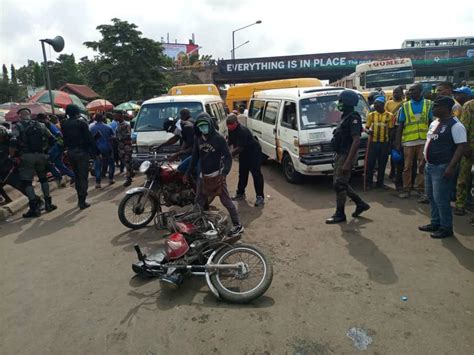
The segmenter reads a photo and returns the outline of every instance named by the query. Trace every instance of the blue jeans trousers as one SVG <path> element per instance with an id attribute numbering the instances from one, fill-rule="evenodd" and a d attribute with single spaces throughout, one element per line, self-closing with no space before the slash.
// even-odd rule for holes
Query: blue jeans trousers
<path id="1" fill-rule="evenodd" d="M 452 212 L 450 204 L 450 197 L 454 182 L 454 177 L 447 179 L 443 177 L 444 172 L 448 164 L 443 164 L 435 165 L 427 163 L 425 167 L 425 192 L 430 202 L 431 212 L 431 224 L 440 227 L 449 231 L 452 231 L 453 227 L 453 221 Z"/>

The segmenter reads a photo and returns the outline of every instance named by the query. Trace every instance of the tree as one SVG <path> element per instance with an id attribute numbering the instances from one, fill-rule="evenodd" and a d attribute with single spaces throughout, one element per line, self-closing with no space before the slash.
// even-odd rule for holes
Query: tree
<path id="1" fill-rule="evenodd" d="M 85 42 L 85 46 L 99 52 L 95 60 L 98 66 L 94 69 L 96 75 L 106 71 L 110 74 L 110 81 L 104 85 L 103 93 L 112 101 L 117 103 L 134 99 L 145 99 L 164 92 L 165 88 L 165 80 L 160 68 L 168 63 L 163 54 L 163 50 L 160 43 L 148 38 L 144 38 L 135 24 L 113 18 L 111 25 L 105 24 L 97 27 L 102 36 L 99 41 Z M 91 63 L 83 63 L 82 69 L 89 65 Z"/>
<path id="2" fill-rule="evenodd" d="M 19 84 L 17 82 L 16 72 L 15 68 L 13 64 L 11 64 L 11 68 L 10 72 L 11 76 L 11 82 L 15 85 Z"/>
<path id="3" fill-rule="evenodd" d="M 7 68 L 5 64 L 4 63 L 2 67 L 3 75 L 3 81 L 8 83 L 9 79 L 8 76 L 8 72 Z"/>
<path id="4" fill-rule="evenodd" d="M 50 69 L 51 85 L 53 89 L 58 89 L 66 83 L 70 83 L 81 84 L 84 82 L 79 73 L 78 66 L 75 61 L 75 58 L 73 54 L 62 54 L 58 56 L 57 62 L 49 62 L 48 64 Z"/>

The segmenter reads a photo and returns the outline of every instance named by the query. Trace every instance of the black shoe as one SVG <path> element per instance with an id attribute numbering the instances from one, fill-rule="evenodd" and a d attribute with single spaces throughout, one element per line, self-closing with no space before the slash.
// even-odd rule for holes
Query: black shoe
<path id="1" fill-rule="evenodd" d="M 441 227 L 436 225 L 430 224 L 426 225 L 423 225 L 418 227 L 419 230 L 423 232 L 435 232 L 439 230 L 440 228 Z"/>
<path id="2" fill-rule="evenodd" d="M 341 223 L 346 221 L 346 218 L 345 214 L 339 214 L 337 213 L 325 221 L 326 224 L 334 224 Z"/>
<path id="3" fill-rule="evenodd" d="M 361 202 L 356 206 L 356 210 L 353 212 L 352 217 L 357 217 L 361 215 L 364 212 L 370 209 L 370 205 L 364 202 Z"/>
<path id="4" fill-rule="evenodd" d="M 90 207 L 90 204 L 86 202 L 86 197 L 79 197 L 78 206 L 81 210 L 82 210 L 86 209 Z"/>
<path id="5" fill-rule="evenodd" d="M 32 209 L 30 208 L 27 212 L 22 215 L 24 219 L 25 218 L 35 218 L 40 217 L 41 214 L 39 210 L 37 209 Z"/>
<path id="6" fill-rule="evenodd" d="M 438 229 L 438 230 L 431 234 L 431 238 L 438 239 L 446 238 L 451 237 L 453 236 L 453 232 L 450 230 L 449 230 L 442 228 Z"/>
<path id="7" fill-rule="evenodd" d="M 265 198 L 261 196 L 257 196 L 256 201 L 254 205 L 254 207 L 263 207 L 265 203 L 264 199 Z"/>
<path id="8" fill-rule="evenodd" d="M 86 209 L 90 207 L 90 204 L 84 201 L 84 202 L 78 204 L 78 207 L 82 210 Z"/>
<path id="9" fill-rule="evenodd" d="M 245 193 L 241 194 L 240 193 L 236 193 L 236 195 L 231 198 L 234 201 L 238 201 L 245 200 L 246 196 Z"/>
<path id="10" fill-rule="evenodd" d="M 132 179 L 128 178 L 127 178 L 123 185 L 125 187 L 127 187 L 131 185 L 132 181 Z"/>
<path id="11" fill-rule="evenodd" d="M 46 212 L 50 212 L 56 210 L 57 208 L 57 206 L 53 204 L 52 203 L 51 197 L 47 197 L 49 198 L 45 198 L 45 210 Z"/>
<path id="12" fill-rule="evenodd" d="M 21 216 L 23 216 L 23 218 L 35 218 L 40 217 L 41 213 L 39 208 L 37 200 L 36 199 L 32 201 L 29 201 L 29 210 Z"/>

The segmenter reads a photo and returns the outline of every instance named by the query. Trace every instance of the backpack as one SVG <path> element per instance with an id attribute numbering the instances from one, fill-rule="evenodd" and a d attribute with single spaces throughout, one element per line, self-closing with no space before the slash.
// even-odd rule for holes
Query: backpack
<path id="1" fill-rule="evenodd" d="M 44 152 L 47 145 L 47 139 L 45 134 L 43 128 L 40 123 L 35 121 L 32 121 L 23 126 L 24 130 L 22 136 L 23 146 L 27 152 L 32 153 L 40 153 Z"/>

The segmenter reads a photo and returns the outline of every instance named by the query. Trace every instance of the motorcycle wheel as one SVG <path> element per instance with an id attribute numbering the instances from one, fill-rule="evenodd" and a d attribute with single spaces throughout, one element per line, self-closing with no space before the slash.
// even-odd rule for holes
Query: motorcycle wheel
<path id="1" fill-rule="evenodd" d="M 213 260 L 219 265 L 228 264 L 233 264 L 239 262 L 244 262 L 246 266 L 247 270 L 243 272 L 232 270 L 225 270 L 221 269 L 214 272 L 210 277 L 211 282 L 223 300 L 234 303 L 247 303 L 252 301 L 263 295 L 267 290 L 272 282 L 273 274 L 273 268 L 271 263 L 267 257 L 257 248 L 251 245 L 239 244 L 232 247 L 227 247 L 220 251 Z"/>
<path id="2" fill-rule="evenodd" d="M 157 211 L 157 207 L 155 202 L 151 196 L 148 196 L 147 200 L 144 204 L 143 211 L 138 211 L 137 207 L 144 195 L 144 191 L 138 191 L 131 194 L 127 194 L 121 201 L 118 209 L 118 213 L 119 219 L 122 224 L 128 228 L 135 229 L 139 229 L 144 227 L 150 223 L 153 219 Z"/>

